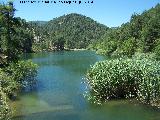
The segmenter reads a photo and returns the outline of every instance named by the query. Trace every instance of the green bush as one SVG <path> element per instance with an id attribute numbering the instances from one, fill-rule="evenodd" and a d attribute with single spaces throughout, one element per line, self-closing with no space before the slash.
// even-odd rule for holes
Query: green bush
<path id="1" fill-rule="evenodd" d="M 16 63 L 11 63 L 8 67 L 1 69 L 0 70 L 0 120 L 7 120 L 11 118 L 11 110 L 9 106 L 8 99 L 11 98 L 16 97 L 18 92 L 23 88 L 33 85 L 35 82 L 35 77 L 37 73 L 37 65 L 35 64 L 31 61 L 19 61 Z"/>
<path id="2" fill-rule="evenodd" d="M 155 53 L 137 53 L 139 52 L 135 53 L 132 57 L 134 59 L 143 60 L 144 58 L 147 59 L 154 61 L 158 58 L 157 57 Z"/>
<path id="3" fill-rule="evenodd" d="M 5 69 L 5 73 L 6 71 L 12 79 L 18 83 L 17 85 L 21 86 L 20 87 L 20 88 L 24 88 L 28 86 L 33 85 L 35 82 L 35 77 L 37 74 L 37 65 L 32 62 L 33 61 L 27 60 L 29 61 L 19 61 L 16 63 L 12 63 Z"/>
<path id="4" fill-rule="evenodd" d="M 90 92 L 87 98 L 95 102 L 100 103 L 107 100 L 115 98 L 131 98 L 135 97 L 142 102 L 145 103 L 153 105 L 160 106 L 160 62 L 159 62 L 145 58 L 141 59 L 137 58 L 129 59 L 125 59 L 119 58 L 121 59 L 108 60 L 100 62 L 98 62 L 93 66 L 91 68 L 87 73 L 87 80 L 90 90 Z"/>
<path id="5" fill-rule="evenodd" d="M 157 59 L 160 60 L 160 39 L 158 39 L 155 47 L 153 51 L 156 55 Z"/>
<path id="6" fill-rule="evenodd" d="M 131 57 L 133 54 L 134 56 L 134 54 L 136 50 L 135 43 L 135 39 L 134 38 L 130 38 L 126 40 L 125 40 L 122 42 L 117 43 L 117 48 L 113 50 L 111 54 L 109 54 L 113 57 L 122 57 L 126 56 Z"/>
<path id="7" fill-rule="evenodd" d="M 4 92 L 3 94 L 2 88 L 0 85 L 0 120 L 9 120 L 11 117 L 11 110 L 9 104 L 8 106 L 7 96 L 6 96 Z"/>
<path id="8" fill-rule="evenodd" d="M 11 95 L 15 95 L 17 93 L 15 92 L 19 90 L 18 89 L 20 85 L 20 84 L 13 79 L 14 78 L 10 76 L 1 69 L 0 70 L 0 84 L 4 93 L 9 96 Z"/>
<path id="9" fill-rule="evenodd" d="M 32 85 L 34 85 L 35 81 L 36 83 L 35 77 L 37 73 L 37 65 L 30 61 L 19 61 L 16 63 L 11 63 L 8 67 L 1 69 L 0 70 L 0 84 L 3 89 L 3 92 L 8 96 L 10 97 L 8 98 L 14 98 L 16 97 L 18 92 L 23 88 L 32 87 Z"/>
<path id="10" fill-rule="evenodd" d="M 99 54 L 110 56 L 117 48 L 117 45 L 116 40 L 107 40 L 109 41 L 102 42 L 99 46 L 97 52 Z"/>

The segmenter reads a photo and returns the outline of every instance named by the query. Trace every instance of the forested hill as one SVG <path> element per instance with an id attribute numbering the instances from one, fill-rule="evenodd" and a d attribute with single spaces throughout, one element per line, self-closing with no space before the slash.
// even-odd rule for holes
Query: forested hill
<path id="1" fill-rule="evenodd" d="M 9 58 L 11 59 L 19 52 L 28 52 L 46 50 L 63 50 L 64 48 L 68 49 L 81 48 L 89 48 L 97 50 L 99 53 L 107 55 L 127 55 L 131 56 L 137 52 L 153 52 L 160 55 L 160 11 L 160 4 L 158 4 L 154 7 L 149 10 L 145 11 L 141 14 L 133 14 L 129 22 L 121 25 L 121 27 L 108 28 L 108 27 L 97 22 L 90 18 L 83 15 L 74 13 L 62 16 L 49 21 L 35 21 L 27 22 L 23 19 L 14 17 L 15 9 L 13 5 L 9 5 L 13 7 L 10 11 L 7 5 L 0 4 L 0 10 L 1 8 L 0 17 L 0 53 L 4 56 L 13 56 Z"/>
<path id="2" fill-rule="evenodd" d="M 32 27 L 34 28 L 35 32 L 36 35 L 38 39 L 36 43 L 44 49 L 54 49 L 54 48 L 62 50 L 64 47 L 68 49 L 79 48 L 85 48 L 94 41 L 95 41 L 104 35 L 105 32 L 107 31 L 108 27 L 99 23 L 90 18 L 79 14 L 73 13 L 72 14 L 64 15 L 60 17 L 54 19 L 44 24 L 39 24 L 39 22 L 33 22 L 32 20 Z M 37 26 L 34 24 L 37 23 Z"/>
<path id="3" fill-rule="evenodd" d="M 136 53 L 137 52 L 141 52 L 146 53 L 151 52 L 156 53 L 159 57 L 160 53 L 160 4 L 157 4 L 156 6 L 146 11 L 145 11 L 141 14 L 133 14 L 129 22 L 121 25 L 121 27 L 117 28 L 112 28 L 108 30 L 107 30 L 106 34 L 95 43 L 90 44 L 90 48 L 98 50 L 99 53 L 107 55 L 125 55 L 130 56 Z"/>

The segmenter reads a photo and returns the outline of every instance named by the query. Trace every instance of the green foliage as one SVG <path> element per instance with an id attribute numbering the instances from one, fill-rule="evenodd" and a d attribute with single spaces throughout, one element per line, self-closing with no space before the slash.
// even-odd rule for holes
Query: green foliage
<path id="1" fill-rule="evenodd" d="M 11 118 L 11 109 L 8 102 L 9 100 L 7 95 L 12 94 L 13 94 L 13 91 L 12 90 L 16 89 L 17 85 L 14 89 L 14 81 L 11 80 L 11 77 L 10 77 L 0 69 L 0 120 L 7 120 Z"/>
<path id="2" fill-rule="evenodd" d="M 11 110 L 8 102 L 9 98 L 12 99 L 16 97 L 18 92 L 20 92 L 20 90 L 27 87 L 27 88 L 31 86 L 35 83 L 35 78 L 37 71 L 37 65 L 33 63 L 30 61 L 19 61 L 16 63 L 9 63 L 11 64 L 7 67 L 2 69 L 0 69 L 0 119 L 2 120 L 6 120 L 10 118 L 11 116 Z"/>
<path id="3" fill-rule="evenodd" d="M 102 101 L 106 101 L 110 99 L 117 98 L 130 98 L 135 97 L 141 101 L 141 102 L 157 106 L 160 106 L 160 62 L 159 62 L 145 58 L 141 59 L 141 57 L 136 57 L 132 59 L 125 59 L 119 58 L 121 59 L 108 60 L 96 63 L 88 72 L 87 75 L 87 81 L 91 92 L 88 98 L 94 101 L 94 102 L 101 103 Z"/>
<path id="4" fill-rule="evenodd" d="M 153 51 L 156 55 L 157 59 L 160 60 L 160 39 L 158 39 L 155 47 Z"/>
<path id="5" fill-rule="evenodd" d="M 30 61 L 18 61 L 19 59 L 19 55 L 24 52 L 31 52 L 32 50 L 33 35 L 32 30 L 29 29 L 29 25 L 25 20 L 18 18 L 14 17 L 15 9 L 13 3 L 14 2 L 9 2 L 6 4 L 1 4 L 0 2 L 0 68 L 0 119 L 3 120 L 7 120 L 11 118 L 11 110 L 8 102 L 9 98 L 12 99 L 16 97 L 18 92 L 23 88 L 33 85 L 37 71 L 37 65 L 34 64 Z"/>
<path id="6" fill-rule="evenodd" d="M 99 44 L 102 44 L 99 46 L 102 46 L 98 48 L 97 52 L 98 54 L 107 55 L 111 55 L 112 52 L 116 50 L 117 46 L 117 44 L 115 40 L 107 40 L 109 41 L 105 41 Z"/>
<path id="7" fill-rule="evenodd" d="M 45 45 L 46 47 L 45 49 L 48 50 L 55 50 L 59 49 L 57 46 L 57 39 L 58 41 L 61 39 L 60 43 L 59 41 L 62 51 L 65 47 L 66 49 L 81 48 L 87 48 L 87 46 L 101 37 L 105 33 L 108 28 L 107 27 L 103 25 L 98 23 L 90 18 L 79 14 L 71 13 L 73 14 L 64 15 L 60 17 L 54 19 L 44 24 L 40 22 L 30 22 L 30 29 L 32 29 L 35 33 L 35 43 L 34 41 L 35 46 L 37 46 L 41 43 Z M 46 44 L 50 43 L 47 46 Z"/>
<path id="8" fill-rule="evenodd" d="M 57 36 L 57 37 L 54 42 L 54 46 L 56 50 L 64 50 L 65 41 L 63 37 L 61 36 Z"/>
<path id="9" fill-rule="evenodd" d="M 4 93 L 10 98 L 11 98 L 11 99 L 16 97 L 18 92 L 22 89 L 32 87 L 32 85 L 34 85 L 35 81 L 36 83 L 35 77 L 37 73 L 37 65 L 33 63 L 30 61 L 19 61 L 16 63 L 9 63 L 11 64 L 7 67 L 2 69 L 0 69 L 0 84 Z"/>
<path id="10" fill-rule="evenodd" d="M 132 56 L 135 52 L 135 39 L 133 38 L 129 38 L 128 40 L 124 41 L 114 54 L 115 56 L 117 54 L 123 56 Z M 117 53 L 116 54 L 116 52 L 117 52 Z"/>
<path id="11" fill-rule="evenodd" d="M 159 53 L 159 44 L 157 44 L 160 38 L 160 13 L 159 15 L 160 9 L 160 4 L 158 4 L 154 7 L 147 11 L 144 11 L 141 15 L 137 14 L 132 15 L 130 22 L 123 24 L 118 28 L 111 28 L 108 30 L 103 38 L 100 38 L 96 44 L 96 46 L 94 42 L 94 49 L 99 51 L 97 52 L 108 55 L 125 56 L 123 55 L 131 56 L 136 52 L 145 52 L 143 53 L 152 52 L 156 52 L 157 56 Z M 102 43 L 100 44 L 99 45 L 99 40 Z M 116 44 L 111 44 L 112 42 Z"/>
<path id="12" fill-rule="evenodd" d="M 20 53 L 25 52 L 31 52 L 32 47 L 32 43 L 33 37 L 32 32 L 33 31 L 29 30 L 29 27 L 25 20 L 23 20 L 19 18 L 14 17 L 15 9 L 12 2 L 10 2 L 6 4 L 1 4 L 0 2 L 0 58 L 2 62 L 0 63 L 4 64 L 3 59 L 4 59 L 1 54 L 3 54 L 3 56 L 7 56 L 5 58 L 7 62 L 8 63 L 13 61 L 18 60 L 19 56 Z"/>
<path id="13" fill-rule="evenodd" d="M 20 84 L 12 78 L 13 77 L 9 75 L 1 69 L 0 70 L 0 84 L 4 93 L 9 96 L 13 96 L 11 95 L 15 96 L 19 88 Z"/>
<path id="14" fill-rule="evenodd" d="M 17 58 L 16 54 L 17 52 L 15 48 L 14 50 L 15 45 L 16 45 L 14 41 L 11 36 L 15 34 L 15 29 L 14 29 L 16 26 L 18 24 L 16 19 L 14 19 L 14 14 L 15 10 L 13 6 L 13 3 L 10 2 L 6 5 L 1 5 L 0 3 L 0 11 L 1 9 L 0 13 L 1 32 L 0 36 L 2 41 L 1 43 L 3 43 L 3 48 L 2 48 L 4 52 L 7 56 L 7 60 L 10 61 L 11 59 L 15 59 Z"/>
<path id="15" fill-rule="evenodd" d="M 105 35 L 101 37 L 102 38 L 97 41 L 92 43 L 94 45 L 90 45 L 90 48 L 88 49 L 96 49 L 98 54 L 109 55 L 111 55 L 117 48 L 118 42 L 116 40 L 115 36 L 117 36 L 117 32 L 115 27 L 114 29 L 111 29 L 107 30 L 107 31 Z"/>
<path id="16" fill-rule="evenodd" d="M 11 63 L 6 69 L 5 67 L 5 72 L 7 72 L 16 83 L 19 83 L 17 84 L 21 87 L 19 88 L 24 88 L 34 84 L 35 82 L 35 77 L 37 74 L 37 65 L 32 62 L 33 61 L 27 60 L 29 61 L 19 61 L 16 63 Z"/>
<path id="17" fill-rule="evenodd" d="M 6 95 L 5 94 L 4 92 L 3 94 L 2 88 L 0 85 L 0 120 L 9 120 L 11 117 L 11 110 L 9 105 L 8 104 L 8 100 L 6 99 L 8 99 Z"/>
<path id="18" fill-rule="evenodd" d="M 132 57 L 135 59 L 141 60 L 146 59 L 153 60 L 151 61 L 156 61 L 157 59 L 157 55 L 154 53 L 137 53 L 139 52 L 135 53 Z"/>

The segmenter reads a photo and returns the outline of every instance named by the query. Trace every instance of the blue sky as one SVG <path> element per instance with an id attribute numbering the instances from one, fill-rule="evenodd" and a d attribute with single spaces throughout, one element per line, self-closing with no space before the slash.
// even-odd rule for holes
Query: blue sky
<path id="1" fill-rule="evenodd" d="M 33 4 L 29 3 L 22 4 L 21 5 L 20 0 L 14 0 L 14 4 L 17 10 L 15 15 L 18 17 L 20 17 L 25 19 L 28 21 L 39 20 L 44 21 L 48 21 L 54 18 L 61 16 L 65 14 L 74 13 L 79 13 L 87 16 L 92 18 L 100 23 L 104 24 L 110 27 L 114 27 L 119 26 L 123 23 L 125 23 L 129 21 L 132 14 L 135 13 L 141 13 L 145 10 L 147 10 L 153 7 L 157 4 L 160 3 L 160 0 L 93 0 L 95 2 L 92 4 L 86 4 L 84 3 L 79 5 L 77 4 L 73 4 L 69 5 L 65 4 L 59 4 L 61 3 L 56 4 L 52 3 L 53 4 L 37 3 Z M 82 2 L 85 1 L 89 1 L 87 0 L 81 0 Z M 4 0 L 0 0 L 0 1 L 4 1 Z M 56 0 L 54 1 L 58 1 L 60 0 Z M 93 1 L 92 0 L 88 0 L 91 1 Z M 75 0 L 78 1 L 80 0 Z M 51 1 L 53 0 L 49 0 Z"/>

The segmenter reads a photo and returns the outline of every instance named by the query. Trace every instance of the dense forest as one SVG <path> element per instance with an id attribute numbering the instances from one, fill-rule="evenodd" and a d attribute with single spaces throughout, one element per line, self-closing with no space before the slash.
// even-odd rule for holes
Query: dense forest
<path id="1" fill-rule="evenodd" d="M 126 23 L 121 25 L 121 27 L 113 28 L 108 29 L 104 36 L 94 43 L 89 46 L 89 48 L 96 50 L 97 50 L 98 53 L 106 55 L 119 56 L 125 55 L 130 56 L 131 56 L 137 52 L 146 53 L 152 52 L 157 54 L 159 57 L 160 53 L 160 8 L 160 4 L 158 4 L 153 8 L 152 8 L 149 10 L 145 11 L 141 14 L 136 14 L 136 13 L 131 16 L 130 22 Z"/>
<path id="2" fill-rule="evenodd" d="M 160 64 L 158 60 L 160 59 L 160 4 L 157 5 L 149 10 L 145 11 L 141 14 L 133 14 L 129 22 L 121 25 L 120 27 L 110 28 L 97 22 L 90 18 L 79 14 L 74 13 L 62 16 L 49 21 L 33 21 L 27 22 L 24 19 L 14 16 L 16 10 L 12 2 L 5 4 L 0 4 L 0 106 L 1 104 L 0 113 L 0 119 L 7 119 L 11 117 L 11 112 L 8 101 L 15 99 L 19 92 L 34 83 L 37 70 L 37 65 L 36 65 L 30 61 L 21 61 L 20 56 L 24 53 L 36 52 L 41 51 L 80 49 L 88 49 L 97 51 L 97 53 L 109 56 L 124 57 L 119 59 L 97 63 L 88 71 L 87 76 L 88 83 L 92 92 L 91 96 L 88 98 L 99 102 L 114 98 L 130 98 L 137 97 L 141 102 L 149 104 L 153 106 L 160 106 Z"/>
<path id="3" fill-rule="evenodd" d="M 84 48 L 84 50 L 87 46 L 95 41 L 96 41 L 105 34 L 105 33 L 108 28 L 104 25 L 98 23 L 92 19 L 88 17 L 79 14 L 73 13 L 72 14 L 64 15 L 60 17 L 54 19 L 48 22 L 36 21 L 29 22 L 30 26 L 34 29 L 36 41 L 33 47 L 33 49 L 37 50 L 36 49 L 37 46 L 41 46 L 40 47 L 39 49 L 50 50 L 55 50 L 73 49 L 75 48 L 80 49 Z"/>

